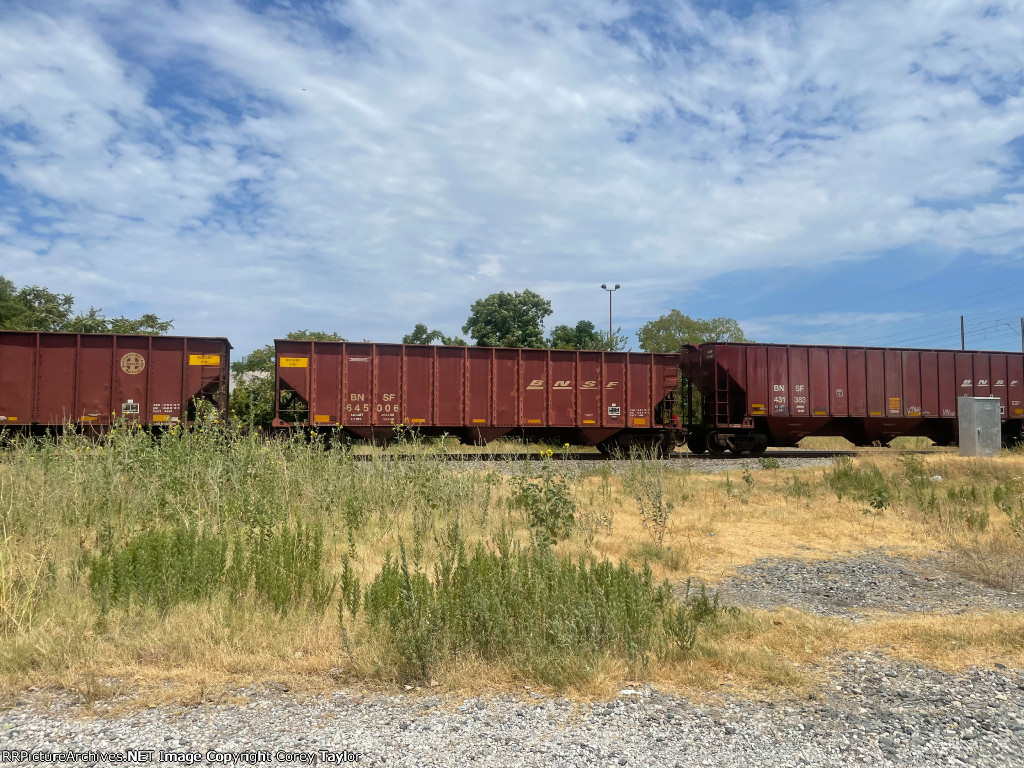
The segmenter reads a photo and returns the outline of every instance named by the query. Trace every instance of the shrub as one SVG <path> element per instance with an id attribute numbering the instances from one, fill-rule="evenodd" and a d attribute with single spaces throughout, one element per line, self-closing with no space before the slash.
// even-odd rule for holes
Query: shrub
<path id="1" fill-rule="evenodd" d="M 812 488 L 809 482 L 802 479 L 796 475 L 792 475 L 785 478 L 783 488 L 784 495 L 788 498 L 810 498 L 812 494 Z"/>
<path id="2" fill-rule="evenodd" d="M 178 603 L 207 601 L 226 588 L 234 600 L 251 595 L 268 602 L 281 614 L 306 601 L 315 609 L 323 610 L 331 599 L 336 582 L 327 578 L 323 566 L 323 535 L 321 527 L 297 521 L 293 527 L 286 524 L 273 529 L 257 529 L 237 534 L 231 542 L 229 559 L 229 537 L 225 532 L 203 533 L 180 526 L 168 529 L 157 529 L 137 534 L 116 551 L 108 534 L 100 553 L 88 558 L 88 578 L 92 593 L 104 614 L 114 605 L 130 607 L 133 602 L 156 606 L 164 615 Z"/>
<path id="3" fill-rule="evenodd" d="M 335 591 L 337 581 L 327 577 L 323 564 L 323 531 L 321 526 L 314 524 L 305 525 L 299 520 L 292 526 L 285 524 L 274 530 L 255 530 L 248 536 L 237 539 L 232 551 L 229 580 L 236 595 L 252 591 L 257 597 L 267 601 L 280 613 L 286 613 L 292 608 L 307 601 L 314 610 L 323 612 Z"/>
<path id="4" fill-rule="evenodd" d="M 875 510 L 880 510 L 890 506 L 892 491 L 884 475 L 878 467 L 872 464 L 864 468 L 856 468 L 848 457 L 841 457 L 835 463 L 834 468 L 825 471 L 823 479 L 826 486 L 834 493 L 839 501 L 846 496 L 868 504 Z"/>
<path id="5" fill-rule="evenodd" d="M 664 472 L 661 463 L 641 454 L 631 453 L 622 480 L 624 488 L 630 493 L 637 502 L 643 526 L 659 546 L 663 545 L 669 519 L 674 508 L 674 503 L 665 499 Z"/>
<path id="6" fill-rule="evenodd" d="M 175 529 L 146 531 L 130 540 L 118 551 L 114 552 L 108 541 L 107 549 L 91 560 L 89 570 L 89 585 L 104 614 L 114 603 L 129 606 L 133 601 L 154 605 L 164 614 L 173 606 L 182 602 L 195 602 L 207 599 L 222 585 L 226 564 L 227 538 L 222 535 L 201 535 L 196 530 L 179 527 Z"/>
<path id="7" fill-rule="evenodd" d="M 606 560 L 558 558 L 549 547 L 532 545 L 524 549 L 505 533 L 497 538 L 492 549 L 479 544 L 468 554 L 459 531 L 450 532 L 432 578 L 411 568 L 402 546 L 398 558 L 389 557 L 366 591 L 364 602 L 368 627 L 386 637 L 387 663 L 398 679 L 427 680 L 438 663 L 455 662 L 464 654 L 490 661 L 505 661 L 545 682 L 562 686 L 610 653 L 642 668 L 652 653 L 663 659 L 690 652 L 696 640 L 698 626 L 716 618 L 720 607 L 705 594 L 676 603 L 669 583 L 656 584 L 648 567 L 636 572 L 624 562 L 615 566 Z"/>
<path id="8" fill-rule="evenodd" d="M 516 478 L 517 489 L 510 501 L 514 507 L 525 510 L 529 517 L 529 525 L 535 542 L 541 546 L 549 546 L 569 536 L 575 525 L 575 504 L 564 478 L 559 475 L 553 463 L 545 459 L 538 475 L 530 479 Z"/>

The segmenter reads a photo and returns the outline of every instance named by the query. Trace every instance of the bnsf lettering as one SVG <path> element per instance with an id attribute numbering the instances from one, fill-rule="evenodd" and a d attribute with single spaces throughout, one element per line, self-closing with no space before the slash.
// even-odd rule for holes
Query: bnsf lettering
<path id="1" fill-rule="evenodd" d="M 612 389 L 616 387 L 617 387 L 619 382 L 615 381 L 610 381 L 606 386 L 607 389 Z"/>
<path id="2" fill-rule="evenodd" d="M 982 379 L 983 380 L 978 380 L 977 386 L 980 387 L 987 387 L 988 385 L 988 380 Z"/>
<path id="3" fill-rule="evenodd" d="M 968 388 L 972 386 L 972 380 L 970 379 L 966 379 L 962 381 L 961 387 L 966 388 Z"/>
<path id="4" fill-rule="evenodd" d="M 994 385 L 994 386 L 998 387 L 1005 386 L 1005 381 L 1001 379 L 996 381 Z"/>
<path id="5" fill-rule="evenodd" d="M 776 384 L 774 385 L 773 386 L 773 391 L 776 392 L 785 392 L 787 387 L 783 384 Z"/>
<path id="6" fill-rule="evenodd" d="M 544 386 L 544 379 L 533 379 L 526 389 L 531 390 L 542 389 Z"/>
<path id="7" fill-rule="evenodd" d="M 354 402 L 361 402 L 365 400 L 365 394 L 350 393 L 350 400 Z"/>
<path id="8" fill-rule="evenodd" d="M 553 389 L 570 389 L 571 385 L 569 380 L 557 380 L 554 384 Z"/>
<path id="9" fill-rule="evenodd" d="M 581 385 L 581 389 L 597 389 L 597 382 L 594 380 L 587 380 Z"/>

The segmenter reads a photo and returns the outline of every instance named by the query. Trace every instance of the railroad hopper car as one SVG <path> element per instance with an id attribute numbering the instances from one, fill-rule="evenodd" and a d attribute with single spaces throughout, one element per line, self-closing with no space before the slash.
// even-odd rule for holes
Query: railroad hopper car
<path id="1" fill-rule="evenodd" d="M 230 345 L 225 338 L 0 331 L 0 430 L 38 432 L 72 425 L 102 430 L 121 419 L 157 428 L 194 420 L 198 403 L 209 402 L 222 416 L 228 412 Z"/>
<path id="2" fill-rule="evenodd" d="M 607 452 L 637 447 L 666 452 L 673 449 L 681 432 L 673 413 L 674 395 L 678 380 L 679 355 L 523 349 L 276 340 L 277 417 L 275 427 L 342 431 L 350 436 L 385 443 L 401 425 L 428 436 L 447 434 L 478 445 L 508 435 L 595 445 Z"/>
<path id="3" fill-rule="evenodd" d="M 958 441 L 958 396 L 1001 398 L 1004 443 L 1011 444 L 1020 440 L 1024 421 L 1024 354 L 1014 353 L 911 349 L 728 343 L 710 343 L 683 350 L 682 369 L 689 409 L 687 444 L 693 452 L 726 451 L 760 453 L 767 446 L 792 446 L 805 436 L 842 436 L 857 445 L 886 444 L 897 436 L 924 436 L 942 445 Z"/>

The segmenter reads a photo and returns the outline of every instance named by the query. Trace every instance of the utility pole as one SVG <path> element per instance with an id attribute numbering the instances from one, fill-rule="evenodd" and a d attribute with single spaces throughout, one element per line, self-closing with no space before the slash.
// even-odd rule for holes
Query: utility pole
<path id="1" fill-rule="evenodd" d="M 1024 352 L 1024 317 L 1021 317 L 1021 338 L 1022 352 Z"/>
<path id="2" fill-rule="evenodd" d="M 620 288 L 620 284 L 615 284 L 613 288 L 609 289 L 606 284 L 602 284 L 601 288 L 609 293 L 609 322 L 608 341 L 611 345 L 612 337 L 612 293 Z M 1022 319 L 1022 324 L 1024 324 L 1024 319 Z"/>
<path id="3" fill-rule="evenodd" d="M 962 314 L 960 317 L 960 324 L 961 346 L 961 351 L 965 350 L 965 340 L 964 321 L 964 317 Z"/>

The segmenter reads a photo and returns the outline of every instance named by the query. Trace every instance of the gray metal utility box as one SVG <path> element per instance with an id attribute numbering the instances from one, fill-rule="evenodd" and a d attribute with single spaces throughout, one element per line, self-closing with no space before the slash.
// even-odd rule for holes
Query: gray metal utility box
<path id="1" fill-rule="evenodd" d="M 959 428 L 959 452 L 960 456 L 986 457 L 998 455 L 1001 449 L 1001 399 L 996 397 L 958 397 Z"/>

